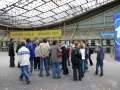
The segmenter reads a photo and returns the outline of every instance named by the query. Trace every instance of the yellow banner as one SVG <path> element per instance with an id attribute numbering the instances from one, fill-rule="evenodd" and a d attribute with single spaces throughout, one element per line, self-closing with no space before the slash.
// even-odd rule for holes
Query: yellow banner
<path id="1" fill-rule="evenodd" d="M 61 30 L 45 30 L 43 31 L 20 31 L 16 32 L 18 31 L 14 32 L 10 32 L 10 38 L 33 38 L 46 37 L 61 37 Z"/>

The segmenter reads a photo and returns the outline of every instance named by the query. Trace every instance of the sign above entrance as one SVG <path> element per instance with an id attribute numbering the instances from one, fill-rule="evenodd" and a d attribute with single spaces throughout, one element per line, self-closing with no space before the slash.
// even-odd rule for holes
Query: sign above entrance
<path id="1" fill-rule="evenodd" d="M 61 37 L 61 30 L 45 30 L 43 31 L 20 31 L 16 32 L 18 31 L 12 32 L 10 32 L 10 38 L 34 38 L 47 37 Z"/>

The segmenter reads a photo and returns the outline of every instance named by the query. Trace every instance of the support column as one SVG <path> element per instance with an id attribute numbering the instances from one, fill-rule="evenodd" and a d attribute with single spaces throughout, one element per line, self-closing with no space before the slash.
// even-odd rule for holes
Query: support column
<path id="1" fill-rule="evenodd" d="M 115 59 L 119 61 L 120 61 L 120 13 L 116 13 L 114 16 L 114 33 L 115 45 L 114 44 L 115 48 Z"/>

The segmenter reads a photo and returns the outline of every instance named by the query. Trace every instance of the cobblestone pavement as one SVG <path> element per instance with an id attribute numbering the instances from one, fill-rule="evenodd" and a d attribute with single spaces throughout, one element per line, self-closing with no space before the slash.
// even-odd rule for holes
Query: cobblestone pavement
<path id="1" fill-rule="evenodd" d="M 89 66 L 89 71 L 85 73 L 85 77 L 81 80 L 83 81 L 73 81 L 72 73 L 74 72 L 70 71 L 70 74 L 68 76 L 61 76 L 61 79 L 53 79 L 52 77 L 52 73 L 50 69 L 50 76 L 48 77 L 45 76 L 45 70 L 42 72 L 44 72 L 44 76 L 42 78 L 38 76 L 39 72 L 40 71 L 34 71 L 34 75 L 30 76 L 31 83 L 28 85 L 24 82 L 26 81 L 19 81 L 18 76 L 19 78 L 20 73 L 20 69 L 18 68 L 17 68 L 17 60 L 15 60 L 16 66 L 16 67 L 12 68 L 9 67 L 9 57 L 7 52 L 0 52 L 0 90 L 120 90 L 120 62 L 114 60 L 110 58 L 110 55 L 108 54 L 105 55 L 104 66 L 104 77 L 95 76 L 93 75 L 95 71 L 96 61 L 96 54 L 94 54 L 92 55 L 92 59 L 94 63 L 94 65 L 93 66 Z M 71 66 L 69 66 L 69 71 L 71 68 Z M 62 75 L 62 71 L 61 70 L 61 75 Z"/>

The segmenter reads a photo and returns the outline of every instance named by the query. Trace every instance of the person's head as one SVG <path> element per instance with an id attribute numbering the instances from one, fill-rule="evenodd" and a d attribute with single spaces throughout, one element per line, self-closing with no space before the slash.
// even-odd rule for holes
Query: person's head
<path id="1" fill-rule="evenodd" d="M 36 44 L 39 44 L 39 40 L 37 38 L 35 41 Z"/>
<path id="2" fill-rule="evenodd" d="M 21 41 L 21 46 L 25 46 L 25 42 L 23 41 Z"/>
<path id="3" fill-rule="evenodd" d="M 43 38 L 43 43 L 47 43 L 47 39 L 45 38 Z"/>
<path id="4" fill-rule="evenodd" d="M 75 43 L 75 47 L 80 48 L 80 44 L 81 43 L 77 42 Z"/>
<path id="5" fill-rule="evenodd" d="M 71 46 L 73 46 L 73 43 L 71 42 L 68 44 Z"/>
<path id="6" fill-rule="evenodd" d="M 63 41 L 61 41 L 61 45 L 62 47 L 65 46 L 65 42 Z"/>
<path id="7" fill-rule="evenodd" d="M 83 43 L 80 43 L 80 49 L 84 49 Z"/>
<path id="8" fill-rule="evenodd" d="M 56 45 L 58 41 L 57 40 L 53 40 L 52 45 Z"/>
<path id="9" fill-rule="evenodd" d="M 13 38 L 12 39 L 11 37 L 10 42 L 13 42 Z"/>
<path id="10" fill-rule="evenodd" d="M 30 42 L 30 38 L 28 38 L 27 37 L 26 42 Z"/>
<path id="11" fill-rule="evenodd" d="M 82 40 L 82 43 L 86 44 L 85 40 Z"/>
<path id="12" fill-rule="evenodd" d="M 18 44 L 21 44 L 21 41 L 18 41 Z"/>
<path id="13" fill-rule="evenodd" d="M 97 47 L 99 48 L 97 49 L 101 49 L 102 47 L 103 46 L 99 44 Z"/>

